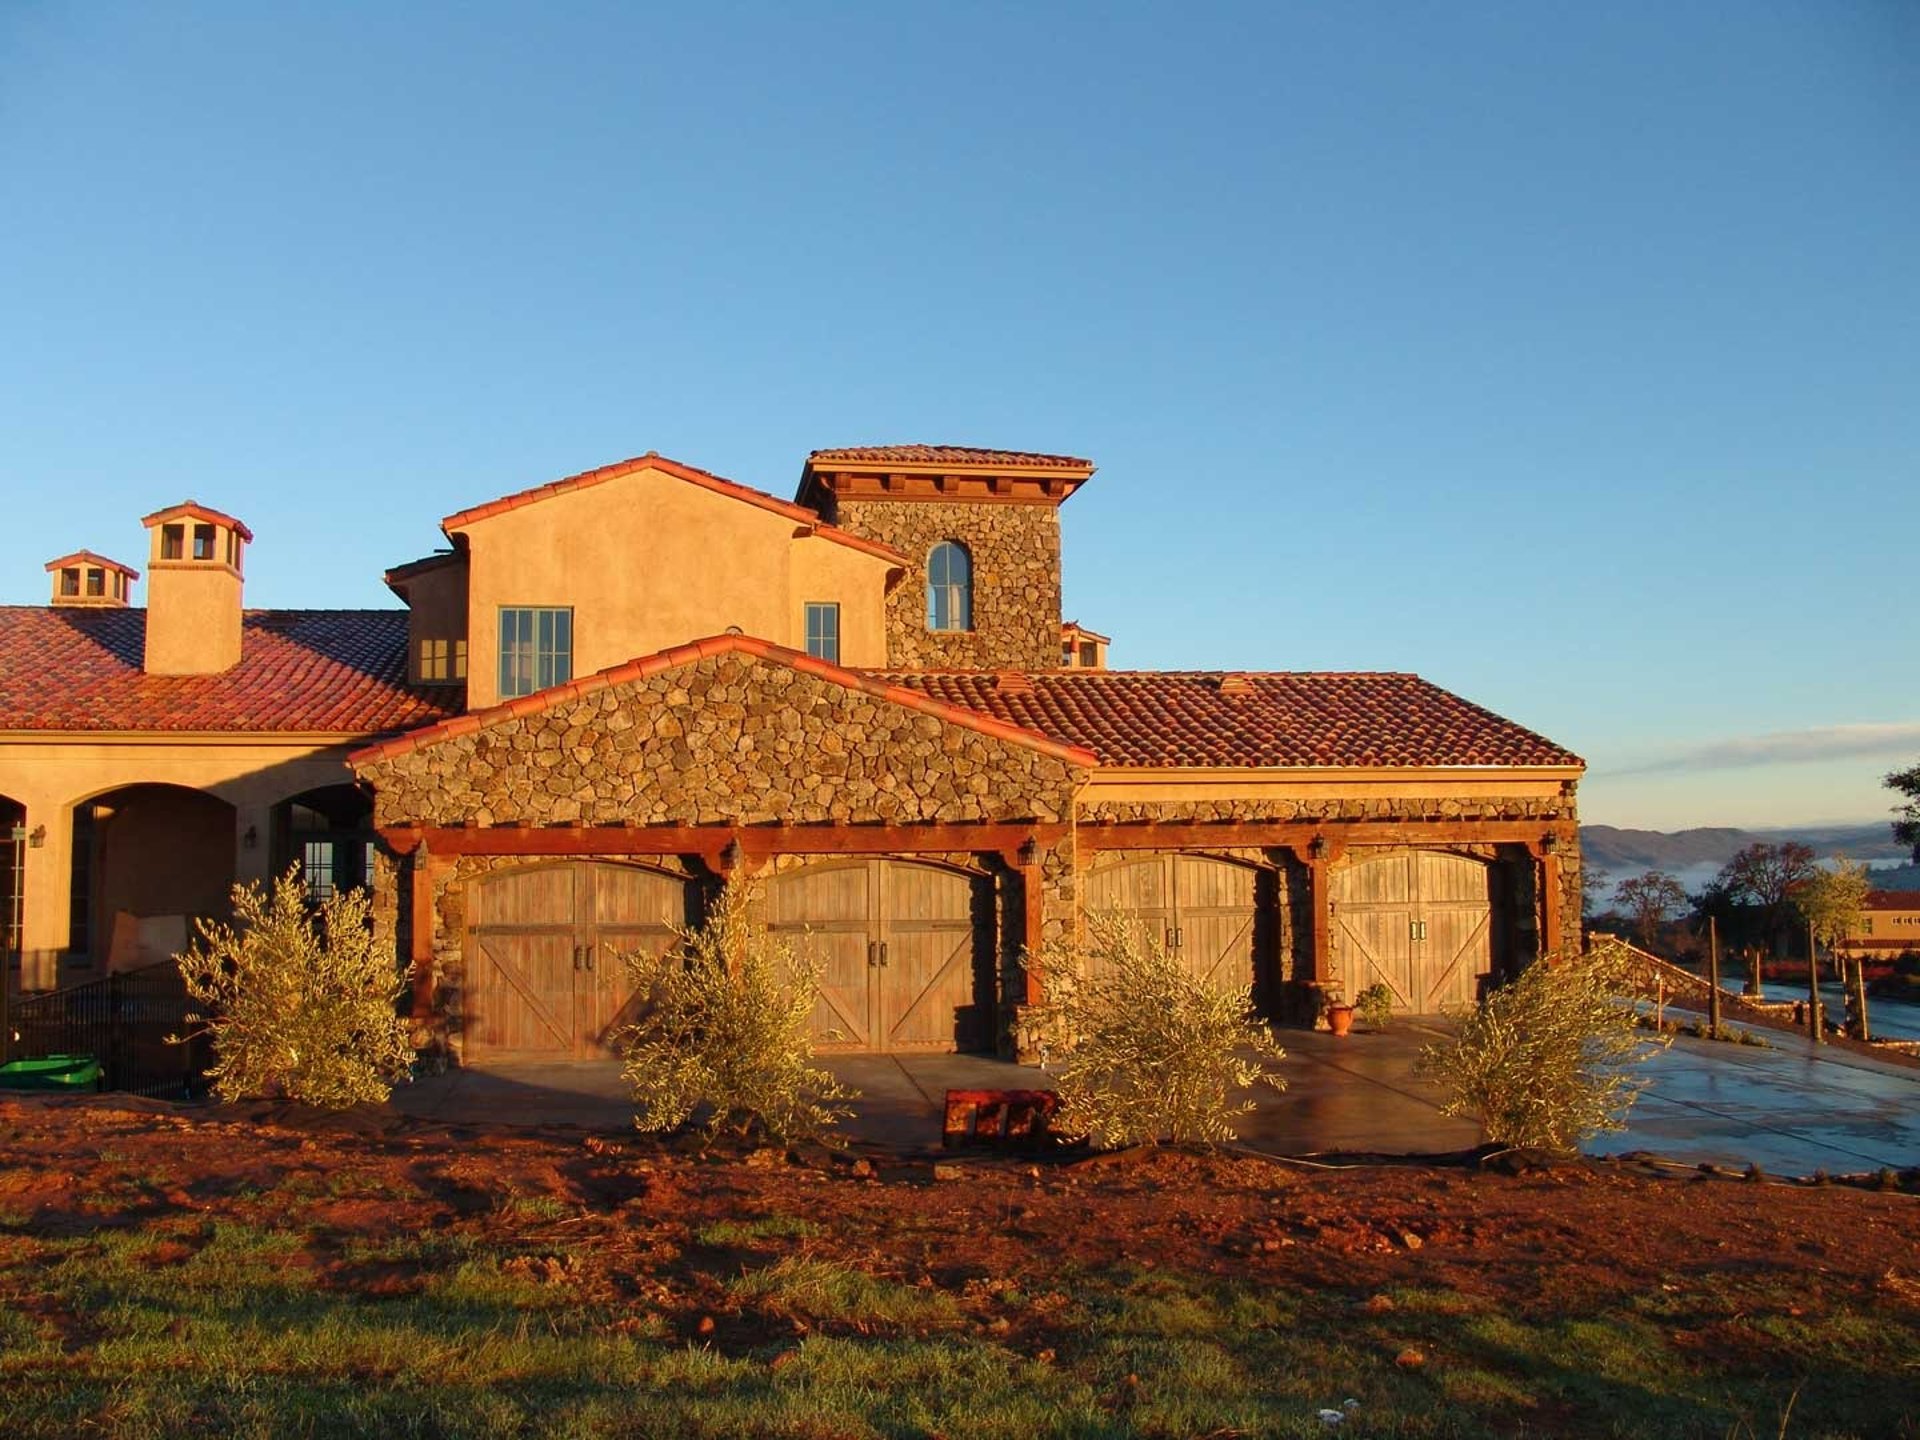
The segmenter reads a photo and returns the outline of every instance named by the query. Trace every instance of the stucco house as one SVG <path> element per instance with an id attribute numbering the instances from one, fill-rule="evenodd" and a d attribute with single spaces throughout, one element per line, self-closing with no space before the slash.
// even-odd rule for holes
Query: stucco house
<path id="1" fill-rule="evenodd" d="M 1867 894 L 1858 926 L 1836 947 L 1843 952 L 1869 960 L 1891 960 L 1910 953 L 1920 953 L 1920 891 L 1873 890 Z"/>
<path id="2" fill-rule="evenodd" d="M 386 572 L 398 610 L 260 611 L 242 605 L 248 528 L 232 515 L 190 501 L 147 515 L 146 608 L 130 604 L 137 571 L 87 550 L 53 561 L 50 605 L 0 608 L 0 823 L 10 838 L 0 912 L 21 986 L 41 990 L 171 954 L 193 915 L 221 912 L 229 885 L 299 864 L 313 893 L 367 882 L 412 974 L 416 1019 L 466 1062 L 599 1054 L 628 999 L 617 953 L 665 942 L 729 874 L 759 875 L 769 923 L 807 937 L 827 969 L 816 1025 L 821 1043 L 866 1050 L 1026 1048 L 1021 1018 L 1050 982 L 1028 955 L 1104 909 L 1156 930 L 1197 976 L 1252 991 L 1275 1020 L 1311 1020 L 1327 990 L 1386 982 L 1403 1011 L 1432 1012 L 1578 938 L 1577 756 L 1412 674 L 1140 671 L 1106 668 L 1107 637 L 1062 620 L 1060 508 L 1095 470 L 1073 456 L 916 445 L 814 451 L 789 502 L 652 453 L 473 506 L 441 522 L 447 548 Z"/>

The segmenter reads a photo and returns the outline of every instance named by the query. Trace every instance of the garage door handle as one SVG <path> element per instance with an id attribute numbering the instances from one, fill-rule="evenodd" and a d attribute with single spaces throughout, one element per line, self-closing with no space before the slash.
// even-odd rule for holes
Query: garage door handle
<path id="1" fill-rule="evenodd" d="M 888 965 L 887 946 L 886 942 L 880 942 L 870 941 L 868 949 L 868 963 L 870 967 L 883 968 Z"/>
<path id="2" fill-rule="evenodd" d="M 583 968 L 582 961 L 581 947 L 577 945 L 573 947 L 573 967 L 577 972 Z"/>

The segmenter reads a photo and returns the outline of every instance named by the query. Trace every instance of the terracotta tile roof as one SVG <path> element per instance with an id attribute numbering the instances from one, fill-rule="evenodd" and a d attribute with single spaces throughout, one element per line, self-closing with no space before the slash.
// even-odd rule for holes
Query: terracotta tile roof
<path id="1" fill-rule="evenodd" d="M 1088 750 L 983 712 L 979 707 L 956 706 L 870 673 L 855 671 L 755 637 L 729 634 L 709 637 L 643 657 L 535 693 L 461 715 L 357 749 L 347 758 L 355 768 L 399 755 L 518 716 L 534 715 L 612 686 L 643 679 L 717 655 L 740 654 L 781 665 L 993 737 L 1055 756 L 1075 766 L 1091 766 L 1096 757 Z"/>
<path id="2" fill-rule="evenodd" d="M 190 499 L 175 505 L 170 506 L 143 517 L 141 524 L 149 528 L 164 521 L 180 518 L 191 518 L 229 527 L 248 543 L 253 541 L 253 533 L 243 522 L 230 515 Z"/>
<path id="3" fill-rule="evenodd" d="M 460 686 L 409 688 L 406 684 L 407 615 L 404 611 L 336 610 L 252 610 L 243 616 L 242 660 L 231 671 L 208 676 L 149 676 L 143 672 L 146 610 L 0 606 L 0 731 L 318 732 L 368 737 L 434 721 L 459 710 L 464 694 Z"/>
<path id="4" fill-rule="evenodd" d="M 811 467 L 818 462 L 864 464 L 940 465 L 991 467 L 998 466 L 1013 469 L 1067 469 L 1091 471 L 1095 468 L 1091 460 L 1063 455 L 963 446 L 908 444 L 820 449 L 810 452 L 807 464 Z"/>
<path id="5" fill-rule="evenodd" d="M 450 515 L 440 523 L 446 532 L 564 493 L 586 488 L 650 467 L 719 494 L 737 499 L 791 520 L 820 537 L 901 565 L 910 565 L 909 559 L 894 548 L 827 524 L 817 511 L 650 452 L 643 455 L 524 490 Z"/>
<path id="6" fill-rule="evenodd" d="M 140 574 L 136 569 L 87 549 L 82 549 L 47 562 L 44 568 L 48 573 L 72 565 L 96 565 L 108 570 L 120 573 L 137 580 Z"/>
<path id="7" fill-rule="evenodd" d="M 1865 898 L 1864 908 L 1869 910 L 1920 911 L 1920 891 L 1871 890 Z"/>
<path id="8" fill-rule="evenodd" d="M 1085 747 L 1109 766 L 1166 767 L 1574 766 L 1583 763 L 1563 747 L 1408 673 L 1237 673 L 1231 686 L 1217 673 L 1063 670 L 1031 673 L 1031 693 L 1004 684 L 1004 676 L 980 672 L 902 672 L 883 675 L 890 683 Z"/>

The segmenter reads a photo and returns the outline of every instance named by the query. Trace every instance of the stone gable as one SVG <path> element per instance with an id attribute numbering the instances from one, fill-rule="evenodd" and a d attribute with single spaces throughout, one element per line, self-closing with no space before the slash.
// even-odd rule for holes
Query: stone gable
<path id="1" fill-rule="evenodd" d="M 1065 819 L 1079 772 L 1059 758 L 833 681 L 743 654 L 723 654 L 613 685 L 535 713 L 504 716 L 476 731 L 453 734 L 405 753 L 370 759 L 357 769 L 376 790 L 376 822 L 382 825 L 673 825 L 805 823 L 954 823 Z"/>

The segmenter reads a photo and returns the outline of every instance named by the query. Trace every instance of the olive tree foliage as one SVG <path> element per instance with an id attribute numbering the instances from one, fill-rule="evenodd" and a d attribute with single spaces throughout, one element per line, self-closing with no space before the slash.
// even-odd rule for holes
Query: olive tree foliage
<path id="1" fill-rule="evenodd" d="M 709 1107 L 708 1130 L 783 1139 L 817 1134 L 840 1122 L 849 1112 L 837 1102 L 857 1097 L 812 1063 L 811 1017 L 821 986 L 822 964 L 767 929 L 756 917 L 752 884 L 735 879 L 723 887 L 702 925 L 677 932 L 677 943 L 661 953 L 636 952 L 624 959 L 643 1007 L 638 1019 L 615 1038 L 624 1058 L 623 1075 L 637 1106 L 636 1124 L 642 1131 L 669 1131 L 686 1124 L 702 1104 Z"/>
<path id="2" fill-rule="evenodd" d="M 277 1096 L 328 1108 L 385 1101 L 394 1084 L 409 1078 L 415 1051 L 397 1004 L 407 988 L 390 941 L 375 938 L 367 893 L 359 889 L 337 892 L 315 908 L 309 901 L 295 866 L 264 888 L 257 884 L 235 885 L 231 895 L 236 924 L 200 921 L 193 946 L 176 960 L 196 1011 L 187 1016 L 188 1025 L 211 1039 L 215 1059 L 208 1072 L 214 1094 L 223 1099 Z"/>
<path id="3" fill-rule="evenodd" d="M 1214 1144 L 1237 1139 L 1236 1122 L 1254 1107 L 1250 1097 L 1235 1101 L 1233 1092 L 1260 1084 L 1284 1090 L 1285 1082 L 1269 1065 L 1284 1055 L 1252 1011 L 1250 988 L 1220 992 L 1187 972 L 1153 927 L 1140 927 L 1119 916 L 1101 913 L 1087 917 L 1084 942 L 1076 946 L 1053 945 L 1028 962 L 1043 965 L 1052 998 L 1033 1019 L 1042 1038 L 1042 1064 L 1056 1079 L 1062 1101 L 1056 1127 L 1106 1148 L 1164 1142 Z"/>
<path id="4" fill-rule="evenodd" d="M 1652 949 L 1665 922 L 1684 911 L 1688 904 L 1688 896 L 1683 886 L 1673 876 L 1657 870 L 1649 870 L 1640 875 L 1621 880 L 1614 888 L 1612 902 L 1631 920 L 1635 935 L 1644 949 Z"/>
<path id="5" fill-rule="evenodd" d="M 1899 844 L 1911 847 L 1914 862 L 1920 865 L 1920 762 L 1905 770 L 1889 773 L 1884 780 L 1885 787 L 1905 797 L 1904 803 L 1896 806 L 1893 812 L 1896 818 L 1892 823 L 1893 839 Z"/>
<path id="6" fill-rule="evenodd" d="M 1619 1129 L 1645 1082 L 1632 1076 L 1634 1066 L 1668 1043 L 1640 1028 L 1629 1000 L 1636 964 L 1630 950 L 1618 940 L 1604 940 L 1585 953 L 1537 961 L 1514 980 L 1493 990 L 1462 1016 L 1456 1037 L 1423 1048 L 1419 1071 L 1439 1083 L 1446 1094 L 1444 1113 L 1478 1115 L 1490 1141 L 1505 1146 L 1567 1152 L 1595 1134 Z"/>

